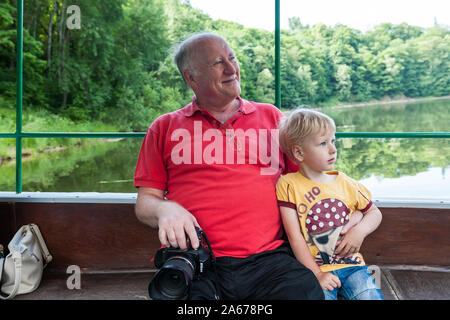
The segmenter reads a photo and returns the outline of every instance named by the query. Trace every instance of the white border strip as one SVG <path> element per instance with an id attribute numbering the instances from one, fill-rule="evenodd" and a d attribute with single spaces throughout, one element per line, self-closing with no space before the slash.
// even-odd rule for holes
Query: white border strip
<path id="1" fill-rule="evenodd" d="M 433 208 L 446 209 L 450 209 L 450 199 L 445 200 L 436 198 L 395 198 L 381 198 L 377 199 L 374 199 L 373 202 L 376 206 L 383 208 Z"/>
<path id="2" fill-rule="evenodd" d="M 52 203 L 116 203 L 135 204 L 137 196 L 137 193 L 108 193 L 86 192 L 76 192 L 72 193 L 60 192 L 25 192 L 18 194 L 14 192 L 0 192 L 0 202 L 29 202 Z"/>
<path id="3" fill-rule="evenodd" d="M 137 193 L 108 193 L 86 192 L 67 192 L 25 192 L 18 194 L 14 192 L 0 192 L 0 202 L 24 202 L 57 203 L 114 203 L 135 204 L 137 196 Z M 402 207 L 419 208 L 431 208 L 450 209 L 450 199 L 446 200 L 429 198 L 416 198 L 412 199 L 402 198 L 381 198 L 373 200 L 374 204 L 382 208 L 398 208 Z"/>

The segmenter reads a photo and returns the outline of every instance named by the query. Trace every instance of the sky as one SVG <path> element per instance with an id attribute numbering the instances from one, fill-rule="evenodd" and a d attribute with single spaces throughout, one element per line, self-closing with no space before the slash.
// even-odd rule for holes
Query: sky
<path id="1" fill-rule="evenodd" d="M 398 24 L 405 22 L 410 25 L 418 26 L 426 28 L 433 26 L 436 20 L 439 24 L 450 26 L 450 0 L 307 0 L 280 0 L 280 25 L 282 29 L 288 29 L 288 17 L 299 17 L 302 25 L 313 25 L 320 22 L 331 27 L 339 23 L 364 32 L 371 29 L 376 25 L 387 22 Z M 274 14 L 275 0 L 190 0 L 191 5 L 195 8 L 200 9 L 214 19 L 222 19 L 240 23 L 246 27 L 270 30 L 274 30 Z"/>

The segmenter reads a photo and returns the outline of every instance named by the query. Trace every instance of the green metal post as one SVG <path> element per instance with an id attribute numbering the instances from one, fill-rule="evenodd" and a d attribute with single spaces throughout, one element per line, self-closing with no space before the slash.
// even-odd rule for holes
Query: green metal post
<path id="1" fill-rule="evenodd" d="M 16 139 L 16 193 L 22 193 L 22 102 L 23 80 L 23 0 L 17 0 L 17 32 L 16 55 L 16 135 L 15 133 Z"/>
<path id="2" fill-rule="evenodd" d="M 281 109 L 281 92 L 280 71 L 280 0 L 275 0 L 275 106 Z"/>

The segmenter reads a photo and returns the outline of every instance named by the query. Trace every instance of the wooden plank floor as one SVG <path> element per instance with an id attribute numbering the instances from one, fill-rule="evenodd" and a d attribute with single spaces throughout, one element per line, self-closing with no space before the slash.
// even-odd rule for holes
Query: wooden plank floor
<path id="1" fill-rule="evenodd" d="M 143 272 L 139 273 L 125 273 L 81 274 L 81 289 L 68 290 L 66 282 L 69 274 L 59 274 L 45 273 L 40 286 L 35 292 L 29 294 L 17 296 L 15 299 L 20 300 L 149 300 L 147 289 L 148 285 L 153 273 L 148 272 Z M 450 272 L 440 271 L 394 270 L 387 268 L 381 268 L 381 290 L 386 300 L 450 300 Z"/>

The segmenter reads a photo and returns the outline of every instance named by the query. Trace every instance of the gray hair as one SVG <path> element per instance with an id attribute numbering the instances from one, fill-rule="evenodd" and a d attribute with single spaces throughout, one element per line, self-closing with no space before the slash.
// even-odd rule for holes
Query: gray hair
<path id="1" fill-rule="evenodd" d="M 217 37 L 222 39 L 225 41 L 223 38 L 216 34 L 208 32 L 199 32 L 201 33 L 196 33 L 190 36 L 179 44 L 175 52 L 174 58 L 174 62 L 178 69 L 181 74 L 182 74 L 184 70 L 188 69 L 189 64 L 192 57 L 192 53 L 193 45 L 198 41 L 205 38 L 212 37 Z"/>

